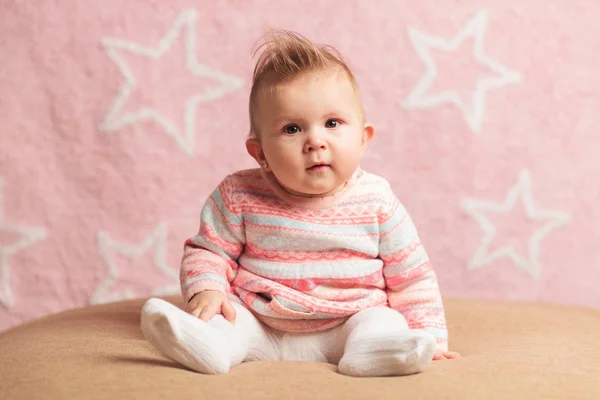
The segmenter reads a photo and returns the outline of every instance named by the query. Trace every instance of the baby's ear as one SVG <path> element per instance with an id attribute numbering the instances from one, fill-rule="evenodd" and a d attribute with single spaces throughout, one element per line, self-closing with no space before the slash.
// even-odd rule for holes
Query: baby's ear
<path id="1" fill-rule="evenodd" d="M 365 123 L 363 130 L 362 141 L 362 151 L 364 152 L 373 138 L 375 133 L 375 130 L 373 125 L 369 123 Z"/>
<path id="2" fill-rule="evenodd" d="M 259 165 L 263 165 L 265 161 L 265 157 L 260 143 L 257 139 L 253 138 L 251 138 L 246 141 L 246 147 L 248 154 L 254 158 L 259 164 Z"/>

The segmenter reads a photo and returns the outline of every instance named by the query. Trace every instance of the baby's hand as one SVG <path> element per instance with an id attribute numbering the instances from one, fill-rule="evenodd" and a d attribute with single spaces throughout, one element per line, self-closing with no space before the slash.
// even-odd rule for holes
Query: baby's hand
<path id="1" fill-rule="evenodd" d="M 459 353 L 451 351 L 445 352 L 437 350 L 433 357 L 433 360 L 439 360 L 456 359 L 461 357 Z"/>
<path id="2" fill-rule="evenodd" d="M 204 321 L 209 321 L 215 314 L 222 314 L 226 319 L 232 323 L 235 321 L 236 315 L 235 309 L 227 298 L 226 295 L 218 291 L 210 290 L 206 290 L 193 296 L 185 307 L 185 311 L 196 317 L 197 317 Z"/>

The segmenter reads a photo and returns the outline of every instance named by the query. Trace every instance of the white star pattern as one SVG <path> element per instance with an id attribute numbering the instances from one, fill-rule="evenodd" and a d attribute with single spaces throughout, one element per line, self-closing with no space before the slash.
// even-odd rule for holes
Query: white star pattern
<path id="1" fill-rule="evenodd" d="M 539 261 L 541 241 L 553 230 L 564 225 L 570 220 L 570 216 L 565 212 L 545 210 L 535 207 L 531 192 L 530 173 L 524 169 L 520 174 L 516 185 L 509 190 L 504 203 L 495 203 L 471 199 L 465 199 L 462 203 L 462 209 L 471 215 L 479 225 L 484 233 L 480 246 L 468 264 L 468 268 L 472 270 L 488 266 L 498 259 L 505 258 L 509 259 L 518 267 L 529 274 L 534 278 L 539 280 L 541 273 L 541 269 Z M 504 246 L 491 253 L 489 251 L 490 246 L 496 234 L 496 229 L 484 213 L 508 214 L 514 207 L 517 199 L 521 200 L 527 217 L 532 220 L 546 223 L 532 234 L 528 243 L 528 254 L 526 258 L 520 255 L 510 246 Z"/>
<path id="2" fill-rule="evenodd" d="M 486 55 L 483 51 L 484 35 L 488 19 L 487 11 L 481 11 L 450 41 L 441 38 L 429 36 L 413 28 L 409 28 L 409 38 L 416 52 L 426 67 L 426 72 L 402 105 L 408 109 L 416 109 L 433 107 L 446 103 L 453 104 L 460 109 L 470 129 L 476 134 L 481 132 L 485 106 L 485 96 L 487 91 L 521 81 L 521 75 L 517 72 L 512 71 Z M 431 55 L 431 49 L 448 52 L 456 51 L 468 37 L 474 37 L 473 56 L 479 63 L 493 71 L 496 75 L 478 81 L 472 95 L 472 110 L 467 106 L 456 91 L 446 91 L 434 94 L 427 94 L 437 74 L 437 67 Z"/>
<path id="3" fill-rule="evenodd" d="M 124 78 L 124 82 L 115 100 L 100 127 L 100 131 L 107 133 L 117 131 L 128 125 L 147 120 L 152 120 L 158 123 L 176 142 L 183 152 L 190 156 L 194 155 L 195 139 L 194 129 L 195 121 L 195 108 L 199 103 L 212 101 L 240 88 L 242 84 L 238 78 L 232 76 L 198 63 L 196 52 L 196 26 L 197 14 L 195 10 L 187 10 L 182 12 L 166 35 L 160 40 L 157 48 L 148 48 L 135 43 L 107 37 L 101 39 L 101 43 L 104 47 L 108 56 L 117 66 Z M 208 78 L 219 82 L 219 86 L 205 90 L 190 98 L 185 102 L 184 133 L 179 132 L 175 124 L 157 110 L 147 107 L 143 107 L 136 112 L 119 115 L 136 85 L 136 81 L 131 69 L 119 52 L 122 51 L 156 60 L 162 57 L 170 48 L 173 42 L 178 39 L 185 26 L 186 30 L 185 38 L 186 52 L 186 67 L 194 76 Z"/>
<path id="4" fill-rule="evenodd" d="M 47 237 L 47 231 L 43 228 L 37 228 L 9 225 L 4 221 L 3 208 L 3 182 L 0 178 L 0 231 L 4 231 L 13 234 L 19 235 L 19 239 L 7 246 L 0 246 L 0 302 L 8 307 L 14 306 L 15 302 L 12 292 L 10 282 L 10 267 L 8 263 L 8 258 L 20 251 L 34 244 L 43 240 Z"/>
<path id="5" fill-rule="evenodd" d="M 107 267 L 107 275 L 90 298 L 90 304 L 97 304 L 117 301 L 135 298 L 138 295 L 129 290 L 118 292 L 112 290 L 119 276 L 119 270 L 114 258 L 115 252 L 132 259 L 137 258 L 144 254 L 154 247 L 154 267 L 158 269 L 162 274 L 177 283 L 164 285 L 157 288 L 151 294 L 155 296 L 174 294 L 179 291 L 179 280 L 178 273 L 166 265 L 167 228 L 165 224 L 159 224 L 155 229 L 147 238 L 137 245 L 127 244 L 118 241 L 111 237 L 107 232 L 99 231 L 97 237 L 99 251 Z"/>

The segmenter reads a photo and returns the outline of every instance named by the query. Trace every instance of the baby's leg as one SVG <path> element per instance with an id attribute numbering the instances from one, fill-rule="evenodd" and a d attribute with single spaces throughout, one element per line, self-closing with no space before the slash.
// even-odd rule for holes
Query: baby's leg
<path id="1" fill-rule="evenodd" d="M 435 351 L 436 343 L 435 338 L 430 334 L 424 331 L 409 329 L 406 321 L 402 315 L 393 309 L 385 307 L 374 307 L 362 311 L 352 316 L 343 326 L 336 328 L 339 342 L 345 342 L 343 355 L 339 361 L 338 369 L 340 373 L 353 376 L 395 376 L 413 374 L 423 371 L 432 359 Z"/>
<path id="2" fill-rule="evenodd" d="M 226 334 L 229 345 L 234 346 L 232 366 L 240 363 L 244 361 L 274 361 L 280 359 L 278 348 L 278 340 L 271 329 L 262 323 L 245 307 L 240 299 L 234 295 L 230 295 L 229 298 L 236 311 L 236 319 L 234 324 L 229 323 L 220 315 L 215 317 L 221 317 L 216 320 L 211 320 L 210 323 Z"/>
<path id="3" fill-rule="evenodd" d="M 274 331 L 277 342 L 281 361 L 327 362 L 331 363 L 339 361 L 343 352 L 343 348 L 344 342 L 340 344 L 337 340 L 336 330 L 326 330 L 328 331 L 301 333 L 293 333 Z"/>
<path id="4" fill-rule="evenodd" d="M 216 315 L 207 323 L 163 300 L 155 298 L 149 299 L 145 304 L 142 310 L 141 328 L 145 338 L 153 344 L 157 349 L 170 358 L 195 371 L 208 374 L 223 374 L 228 372 L 230 368 L 244 361 L 277 359 L 277 353 L 271 333 L 235 298 L 231 295 L 232 304 L 236 311 L 236 319 L 234 325 L 224 319 L 222 315 Z"/>

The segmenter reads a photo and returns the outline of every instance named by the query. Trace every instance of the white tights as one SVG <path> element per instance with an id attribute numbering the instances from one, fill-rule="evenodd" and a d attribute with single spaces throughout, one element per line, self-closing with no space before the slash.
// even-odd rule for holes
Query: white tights
<path id="1" fill-rule="evenodd" d="M 337 364 L 339 373 L 354 376 L 390 376 L 414 374 L 423 371 L 432 359 L 435 349 L 435 338 L 428 333 L 418 330 L 410 330 L 403 316 L 394 310 L 386 307 L 376 307 L 363 310 L 349 318 L 344 324 L 326 331 L 310 333 L 287 333 L 274 330 L 264 325 L 232 295 L 231 301 L 236 311 L 236 319 L 233 325 L 219 314 L 206 323 L 163 300 L 155 298 L 147 300 L 142 311 L 141 327 L 144 337 L 165 355 L 193 370 L 207 374 L 225 374 L 232 367 L 246 361 L 316 361 Z"/>

